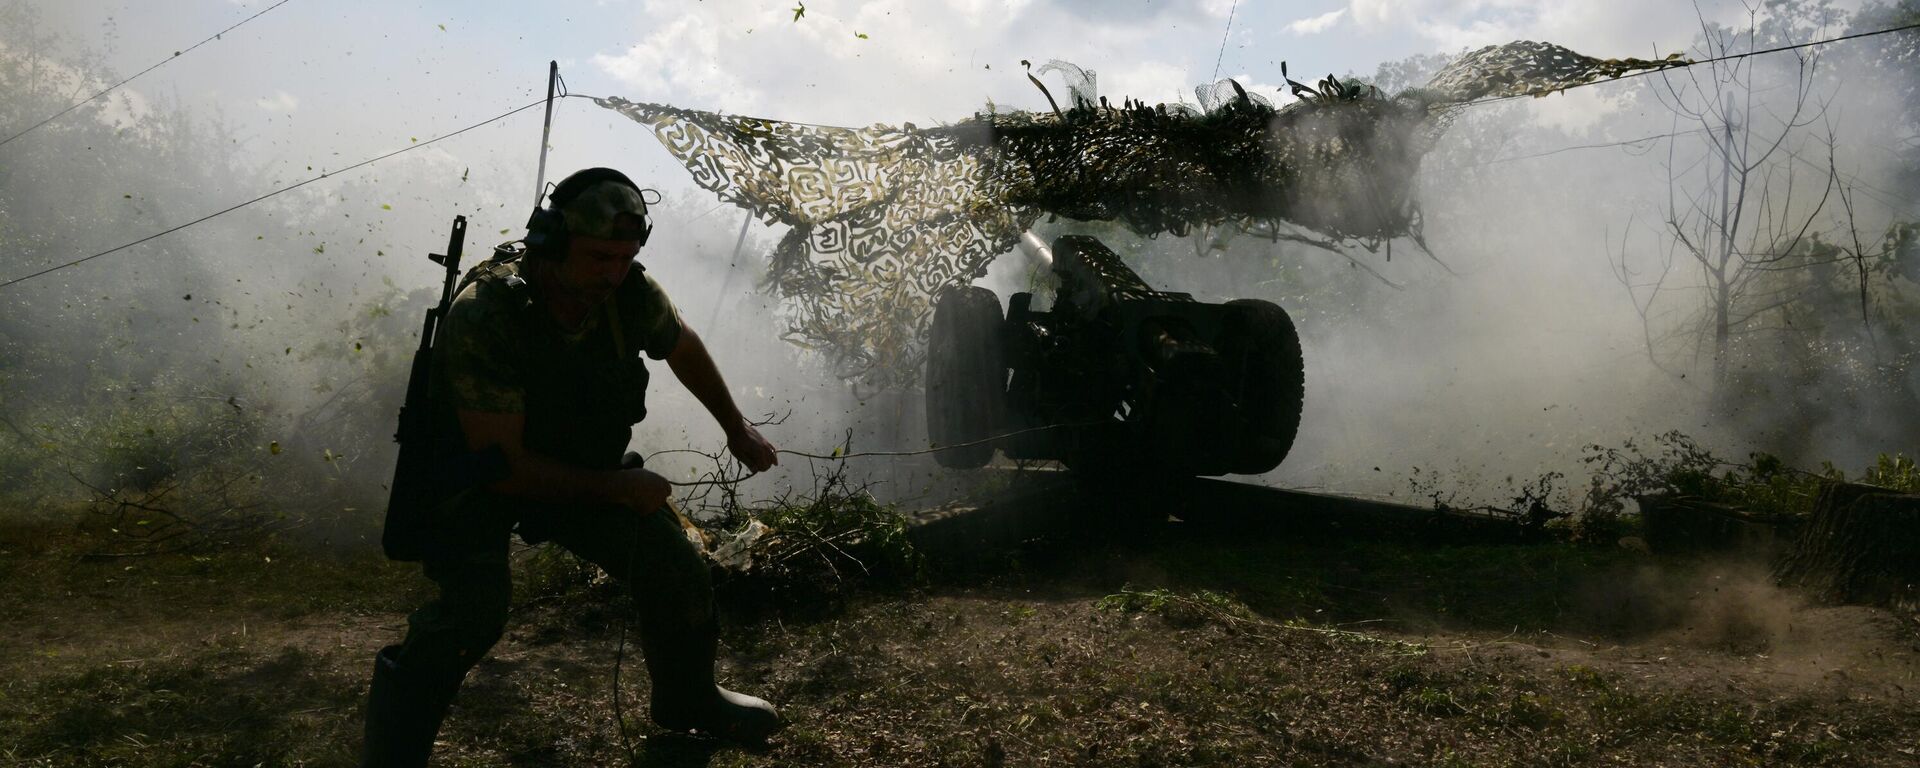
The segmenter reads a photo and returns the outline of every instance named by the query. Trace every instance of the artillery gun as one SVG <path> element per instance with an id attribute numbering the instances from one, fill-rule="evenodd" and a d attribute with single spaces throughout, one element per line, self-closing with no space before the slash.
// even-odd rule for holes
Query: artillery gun
<path id="1" fill-rule="evenodd" d="M 1292 446 L 1300 420 L 1304 371 L 1299 340 L 1291 319 L 1277 304 L 1248 298 L 1210 305 L 1187 294 L 1154 290 L 1097 238 L 1074 235 L 1058 237 L 1050 248 L 1029 231 L 1021 246 L 1050 265 L 1060 282 L 1050 309 L 1034 309 L 1034 293 L 1013 293 L 1004 312 L 993 291 L 973 285 L 951 286 L 937 296 L 928 350 L 926 401 L 929 435 L 936 446 L 956 446 L 935 454 L 943 467 L 976 468 L 986 465 L 997 450 L 1014 460 L 1057 460 L 1078 471 L 1157 476 L 1259 474 L 1277 467 Z"/>

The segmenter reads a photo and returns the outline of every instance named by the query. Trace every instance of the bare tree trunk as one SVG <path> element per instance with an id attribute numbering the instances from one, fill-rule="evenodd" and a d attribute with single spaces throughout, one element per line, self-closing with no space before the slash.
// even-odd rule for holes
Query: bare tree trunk
<path id="1" fill-rule="evenodd" d="M 1730 184 L 1734 169 L 1733 146 L 1733 94 L 1725 94 L 1724 109 L 1722 116 L 1723 142 L 1719 150 L 1723 160 L 1720 200 L 1718 268 L 1715 273 L 1714 380 L 1716 394 L 1724 404 L 1728 386 L 1728 363 L 1730 332 L 1729 321 L 1732 286 L 1726 278 L 1726 270 L 1732 258 L 1732 235 L 1729 208 L 1733 206 L 1730 194 Z"/>
<path id="2" fill-rule="evenodd" d="M 1920 605 L 1920 560 L 1912 555 L 1920 549 L 1920 494 L 1905 494 L 1873 486 L 1837 482 L 1822 489 L 1810 520 L 1803 526 L 1796 542 L 1774 569 L 1775 577 L 1785 584 L 1805 587 L 1832 602 L 1875 604 L 1909 608 Z"/>
<path id="3" fill-rule="evenodd" d="M 1714 383 L 1716 390 L 1724 390 L 1728 383 L 1728 362 L 1730 342 L 1730 303 L 1729 288 L 1723 280 L 1715 284 L 1714 333 L 1714 348 L 1713 363 Z"/>

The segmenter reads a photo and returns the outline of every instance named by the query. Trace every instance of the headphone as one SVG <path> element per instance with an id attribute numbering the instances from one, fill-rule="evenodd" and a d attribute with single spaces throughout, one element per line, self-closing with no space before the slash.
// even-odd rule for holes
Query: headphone
<path id="1" fill-rule="evenodd" d="M 562 208 L 594 185 L 605 182 L 614 182 L 640 193 L 642 226 L 637 240 L 644 246 L 654 225 L 646 209 L 645 192 L 620 171 L 603 167 L 594 167 L 575 172 L 558 183 L 547 196 L 549 206 L 535 208 L 526 226 L 528 231 L 526 241 L 529 257 L 558 261 L 565 259 L 571 237 Z"/>

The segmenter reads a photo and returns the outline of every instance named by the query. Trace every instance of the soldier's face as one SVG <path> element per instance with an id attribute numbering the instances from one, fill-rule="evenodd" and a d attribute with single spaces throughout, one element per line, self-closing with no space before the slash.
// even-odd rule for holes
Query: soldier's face
<path id="1" fill-rule="evenodd" d="M 596 304 L 608 297 L 626 279 L 630 264 L 637 254 L 641 244 L 632 240 L 611 240 L 578 236 L 570 238 L 570 246 L 566 259 L 560 264 L 557 274 L 562 288 L 580 300 Z"/>

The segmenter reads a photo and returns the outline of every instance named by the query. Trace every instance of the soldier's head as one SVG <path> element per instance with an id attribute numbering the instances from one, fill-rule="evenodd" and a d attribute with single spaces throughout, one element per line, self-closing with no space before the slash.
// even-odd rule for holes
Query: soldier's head
<path id="1" fill-rule="evenodd" d="M 555 279 L 557 288 L 577 298 L 595 303 L 610 294 L 626 278 L 631 263 L 650 235 L 651 227 L 643 192 L 623 174 L 608 168 L 591 168 L 574 173 L 561 181 L 548 196 L 548 207 L 536 209 L 528 224 L 529 257 L 549 265 L 548 271 Z"/>

